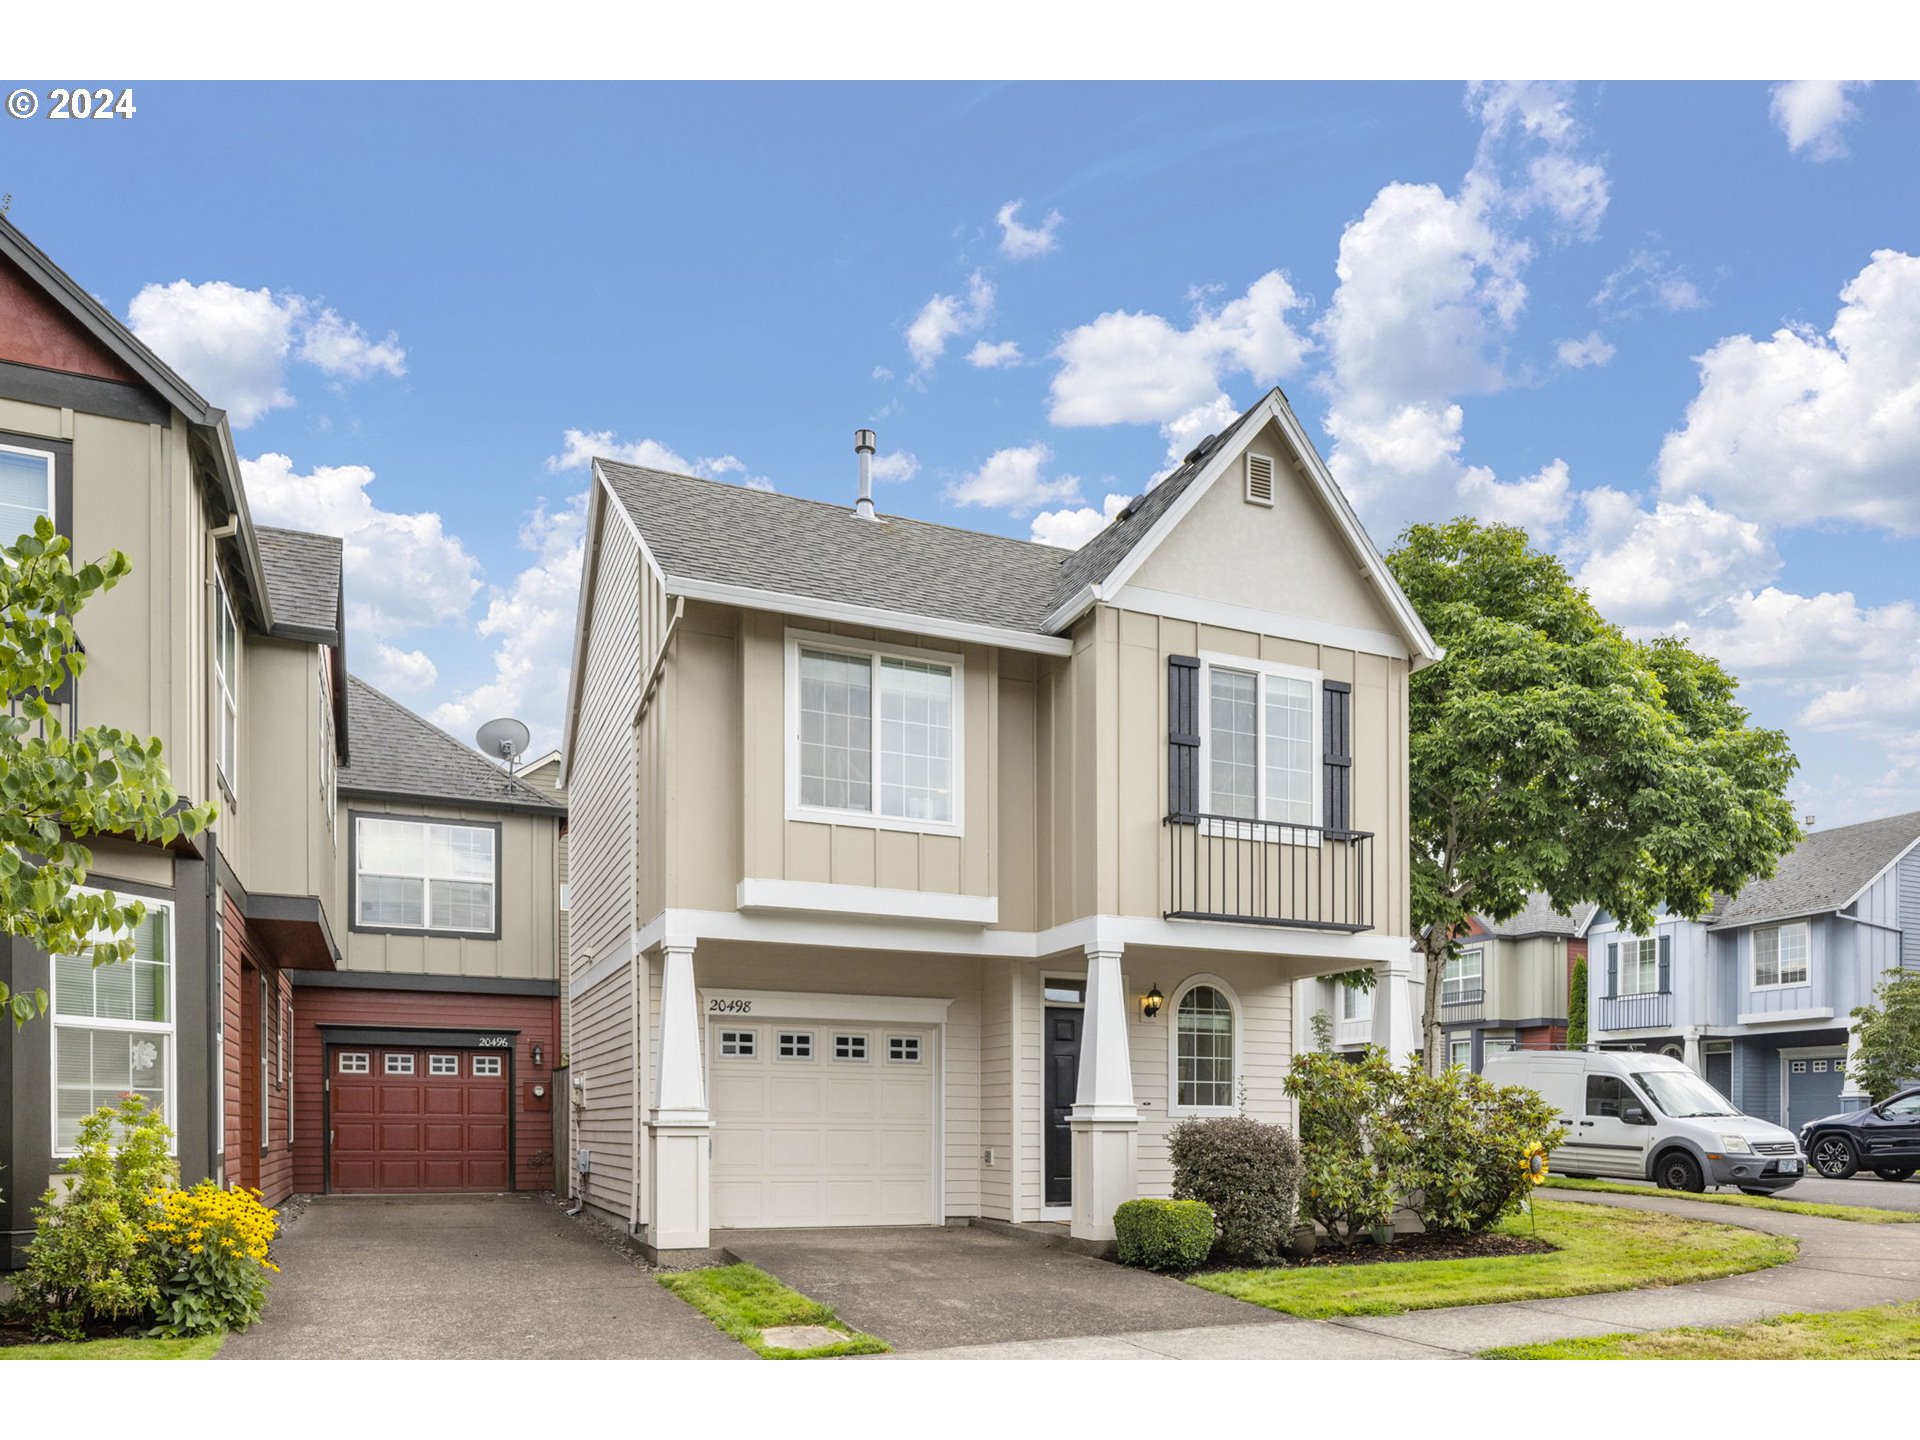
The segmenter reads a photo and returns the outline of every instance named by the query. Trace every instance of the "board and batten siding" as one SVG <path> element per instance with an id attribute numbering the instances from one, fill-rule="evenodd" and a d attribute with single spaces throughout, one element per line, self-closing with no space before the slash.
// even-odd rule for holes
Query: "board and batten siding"
<path id="1" fill-rule="evenodd" d="M 643 659 L 641 556 L 636 542 L 619 518 L 599 505 L 592 615 L 584 647 L 579 713 L 567 772 L 571 841 L 568 981 L 577 983 L 609 957 L 629 957 L 640 905 L 645 903 L 647 865 L 635 862 L 642 851 L 659 860 L 659 835 L 641 801 L 639 778 L 658 757 L 660 724 L 642 724 L 638 758 L 633 733 Z M 615 964 L 598 983 L 571 998 L 567 1044 L 570 1078 L 583 1098 L 574 1124 L 575 1146 L 590 1152 L 592 1162 L 582 1190 L 588 1204 L 623 1223 L 632 1217 L 639 1094 L 632 964 Z"/>

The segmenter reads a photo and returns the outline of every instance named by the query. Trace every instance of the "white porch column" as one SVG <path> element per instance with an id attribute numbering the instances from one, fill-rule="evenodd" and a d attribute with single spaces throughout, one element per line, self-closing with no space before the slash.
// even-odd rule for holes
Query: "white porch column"
<path id="1" fill-rule="evenodd" d="M 711 1122 L 707 1107 L 701 1051 L 701 1021 L 694 978 L 692 942 L 668 941 L 664 946 L 659 1043 L 657 1053 L 658 1085 L 648 1125 L 653 1149 L 651 1219 L 647 1242 L 656 1250 L 703 1249 L 709 1246 L 709 1150 Z"/>
<path id="2" fill-rule="evenodd" d="M 1683 1036 L 1683 1062 L 1697 1075 L 1704 1077 L 1704 1062 L 1701 1041 L 1701 1032 L 1699 1027 L 1687 1027 Z"/>
<path id="3" fill-rule="evenodd" d="M 1850 1021 L 1848 1030 L 1847 1053 L 1845 1061 L 1845 1075 L 1841 1092 L 1841 1099 L 1845 1110 L 1865 1109 L 1872 1099 L 1855 1078 L 1860 1042 L 1858 1021 Z"/>
<path id="4" fill-rule="evenodd" d="M 1413 953 L 1410 949 L 1406 954 L 1379 961 L 1375 966 L 1376 980 L 1373 997 L 1373 1041 L 1395 1065 L 1405 1064 L 1421 1047 L 1420 1018 L 1415 1012 L 1411 981 Z"/>
<path id="5" fill-rule="evenodd" d="M 1133 1096 L 1127 1031 L 1128 1015 L 1120 968 L 1121 945 L 1087 945 L 1087 983 L 1075 1102 L 1070 1119 L 1072 1138 L 1072 1212 L 1069 1232 L 1076 1239 L 1107 1243 L 1114 1239 L 1113 1213 L 1120 1203 L 1137 1197 L 1137 1135 L 1139 1119 Z"/>

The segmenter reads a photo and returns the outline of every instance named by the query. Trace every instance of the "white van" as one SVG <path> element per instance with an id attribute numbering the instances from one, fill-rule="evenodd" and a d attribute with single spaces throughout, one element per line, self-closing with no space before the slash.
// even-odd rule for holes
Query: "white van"
<path id="1" fill-rule="evenodd" d="M 1805 1171 L 1805 1159 L 1792 1132 L 1741 1113 L 1685 1064 L 1671 1057 L 1627 1051 L 1514 1051 L 1486 1056 L 1482 1074 L 1494 1084 L 1530 1086 L 1553 1106 L 1568 1135 L 1549 1160 L 1555 1174 L 1651 1180 L 1665 1188 L 1698 1192 L 1709 1186 L 1733 1185 L 1748 1194 L 1770 1194 L 1795 1184 Z"/>

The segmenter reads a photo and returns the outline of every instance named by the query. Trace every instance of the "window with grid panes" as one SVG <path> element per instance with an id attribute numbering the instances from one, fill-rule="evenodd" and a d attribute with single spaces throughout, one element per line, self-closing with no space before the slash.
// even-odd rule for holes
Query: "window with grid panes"
<path id="1" fill-rule="evenodd" d="M 53 965 L 53 1061 L 55 1096 L 55 1150 L 72 1149 L 82 1120 L 100 1106 L 115 1103 L 123 1093 L 139 1094 L 172 1124 L 171 1095 L 175 1023 L 173 1010 L 172 907 L 164 902 L 146 900 L 147 912 L 133 933 L 135 952 L 131 961 L 94 967 L 89 954 L 55 957 Z"/>
<path id="2" fill-rule="evenodd" d="M 1232 1108 L 1236 1102 L 1234 1066 L 1234 1013 L 1228 998 L 1214 986 L 1201 984 L 1190 987 L 1181 998 L 1176 1013 L 1177 1104 L 1192 1108 Z"/>

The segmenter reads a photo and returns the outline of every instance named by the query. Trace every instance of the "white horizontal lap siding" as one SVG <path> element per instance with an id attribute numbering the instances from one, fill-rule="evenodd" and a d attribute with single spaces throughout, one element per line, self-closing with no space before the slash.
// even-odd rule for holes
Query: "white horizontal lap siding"
<path id="1" fill-rule="evenodd" d="M 1016 1112 L 1016 1141 L 1021 1219 L 1028 1221 L 1040 1220 L 1044 1197 L 1043 1155 L 1045 1138 L 1043 1039 L 1044 1003 L 1039 966 L 1022 964 L 1019 971 L 1018 1061 L 1017 1082 L 1019 1102 Z"/>
<path id="2" fill-rule="evenodd" d="M 1014 1155 L 1012 1145 L 1014 1094 L 1014 1037 L 1012 1032 L 1013 964 L 1002 959 L 983 962 L 980 1078 L 981 1149 L 995 1150 L 995 1165 L 988 1167 L 980 1160 L 980 1213 L 994 1219 L 1012 1219 L 1011 1196 Z"/>

